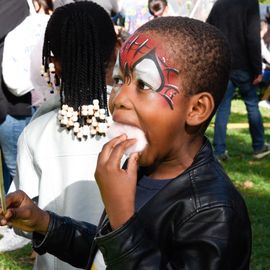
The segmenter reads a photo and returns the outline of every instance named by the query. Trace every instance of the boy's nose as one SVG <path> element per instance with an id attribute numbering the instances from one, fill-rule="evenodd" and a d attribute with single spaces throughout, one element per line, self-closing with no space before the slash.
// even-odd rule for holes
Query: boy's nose
<path id="1" fill-rule="evenodd" d="M 111 97 L 112 97 L 111 101 L 110 103 L 116 108 L 120 108 L 131 109 L 132 105 L 131 88 L 132 87 L 131 84 L 124 83 L 122 86 L 117 89 L 114 90 L 114 92 Z"/>

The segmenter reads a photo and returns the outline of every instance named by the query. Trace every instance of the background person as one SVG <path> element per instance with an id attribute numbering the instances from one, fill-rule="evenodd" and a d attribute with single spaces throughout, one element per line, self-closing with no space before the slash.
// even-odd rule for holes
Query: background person
<path id="1" fill-rule="evenodd" d="M 4 186 L 6 193 L 15 174 L 16 168 L 17 140 L 20 133 L 29 120 L 32 113 L 31 110 L 31 95 L 29 93 L 21 97 L 17 97 L 10 93 L 3 79 L 2 72 L 2 65 L 4 42 L 7 35 L 29 15 L 29 7 L 26 0 L 19 1 L 13 0 L 8 1 L 0 0 L 0 78 L 0 146 L 3 169 Z M 11 230 L 7 227 L 1 227 L 0 232 L 1 236 L 8 236 Z M 9 245 L 13 244 L 9 238 Z M 13 72 L 13 76 L 15 79 L 15 75 Z"/>
<path id="2" fill-rule="evenodd" d="M 232 100 L 236 87 L 238 87 L 246 107 L 248 116 L 249 129 L 252 141 L 253 155 L 253 159 L 260 159 L 265 157 L 270 154 L 270 145 L 265 142 L 263 122 L 261 114 L 258 107 L 258 98 L 257 91 L 258 85 L 262 80 L 262 65 L 260 35 L 260 28 L 259 5 L 257 0 L 252 0 L 248 1 L 242 0 L 217 0 L 214 5 L 207 19 L 207 22 L 217 27 L 224 33 L 228 40 L 232 51 L 232 64 L 229 83 L 224 98 L 217 111 L 215 120 L 214 135 L 213 143 L 216 157 L 221 161 L 226 161 L 229 157 L 226 147 L 226 137 L 227 125 L 229 118 Z"/>
<path id="3" fill-rule="evenodd" d="M 31 59 L 31 54 L 38 41 L 43 37 L 46 26 L 52 10 L 52 1 L 36 1 L 29 1 L 30 14 L 6 36 L 4 46 L 2 65 L 2 74 L 7 96 L 10 97 L 10 102 L 28 99 L 30 96 L 29 104 L 11 105 L 19 110 L 13 112 L 13 108 L 0 129 L 0 138 L 3 145 L 3 151 L 5 155 L 5 159 L 9 170 L 8 172 L 14 179 L 16 172 L 17 144 L 19 136 L 24 128 L 29 122 L 36 109 L 43 101 L 43 97 L 39 90 L 34 88 L 31 78 L 31 70 L 30 72 L 31 61 L 35 61 L 40 62 L 36 59 Z M 3 233 L 3 237 L 0 241 L 0 252 L 10 251 L 25 246 L 30 240 L 17 236 L 12 229 L 7 228 Z M 5 186 L 7 192 L 12 182 L 9 180 L 9 184 Z M 30 110 L 32 114 L 28 115 L 27 110 Z M 21 112 L 23 115 L 15 116 Z"/>
<path id="4" fill-rule="evenodd" d="M 27 1 L 10 1 L 0 0 L 0 18 L 1 22 L 0 39 L 1 40 L 0 47 L 0 78 L 0 145 L 3 156 L 3 161 L 6 165 L 7 170 L 5 175 L 4 182 L 5 191 L 7 191 L 9 187 L 12 178 L 15 174 L 16 164 L 16 146 L 18 134 L 21 130 L 20 121 L 24 126 L 25 116 L 31 115 L 31 109 L 29 105 L 31 104 L 31 99 L 29 95 L 18 98 L 13 95 L 8 91 L 7 87 L 2 78 L 2 59 L 3 55 L 4 41 L 8 33 L 24 20 L 25 17 L 29 15 L 29 9 Z M 13 122 L 18 123 L 18 128 L 14 126 Z M 13 132 L 13 127 L 19 132 Z M 21 122 L 21 118 L 23 118 Z"/>

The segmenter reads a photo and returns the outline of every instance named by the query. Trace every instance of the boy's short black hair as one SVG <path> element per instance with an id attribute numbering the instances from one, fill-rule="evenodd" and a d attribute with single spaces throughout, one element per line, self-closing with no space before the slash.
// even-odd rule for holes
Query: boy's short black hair
<path id="1" fill-rule="evenodd" d="M 214 114 L 223 97 L 226 90 L 229 76 L 230 66 L 230 53 L 229 46 L 225 37 L 217 28 L 201 21 L 185 17 L 176 16 L 178 17 L 161 17 L 146 23 L 137 30 L 137 33 L 144 32 L 148 32 L 162 36 L 166 47 L 173 57 L 175 66 L 179 67 L 182 84 L 181 86 L 186 95 L 191 96 L 200 92 L 208 92 L 213 96 L 215 103 L 215 108 L 212 114 Z"/>

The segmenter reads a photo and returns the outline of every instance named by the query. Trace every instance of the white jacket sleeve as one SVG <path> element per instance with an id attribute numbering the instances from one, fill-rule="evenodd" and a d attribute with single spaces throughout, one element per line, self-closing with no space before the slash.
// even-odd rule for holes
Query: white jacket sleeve
<path id="1" fill-rule="evenodd" d="M 31 53 L 33 49 L 37 43 L 43 35 L 47 22 L 49 18 L 49 15 L 39 14 L 31 15 L 25 18 L 23 22 L 20 24 L 7 35 L 5 39 L 3 53 L 2 68 L 3 78 L 9 90 L 13 95 L 17 96 L 21 96 L 27 93 L 33 89 L 33 85 L 31 81 L 30 73 L 30 69 Z"/>
<path id="2" fill-rule="evenodd" d="M 27 141 L 27 126 L 21 134 L 18 141 L 17 150 L 17 173 L 14 178 L 14 182 L 16 189 L 20 189 L 24 191 L 31 199 L 39 195 L 39 191 L 40 173 L 38 168 L 34 162 L 32 152 L 29 148 Z"/>
<path id="3" fill-rule="evenodd" d="M 29 67 L 30 69 L 29 47 L 26 46 L 24 39 L 29 38 L 25 34 L 25 28 L 27 27 L 29 20 L 27 16 L 26 19 L 6 36 L 4 44 L 3 57 L 2 66 L 3 78 L 11 93 L 16 96 L 20 96 L 25 94 L 33 89 L 32 82 L 31 84 L 30 78 Z"/>

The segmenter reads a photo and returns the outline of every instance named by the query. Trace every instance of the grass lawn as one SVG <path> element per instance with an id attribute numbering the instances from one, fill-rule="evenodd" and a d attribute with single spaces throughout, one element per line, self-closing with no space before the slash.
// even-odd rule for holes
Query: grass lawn
<path id="1" fill-rule="evenodd" d="M 233 128 L 229 128 L 227 134 L 227 142 L 229 154 L 231 158 L 228 162 L 223 163 L 225 169 L 235 184 L 239 189 L 245 198 L 248 208 L 252 225 L 253 235 L 253 247 L 251 265 L 251 270 L 270 270 L 270 258 L 269 254 L 270 250 L 270 156 L 260 161 L 256 161 L 252 160 L 252 154 L 251 141 L 248 129 L 244 128 L 239 129 Z M 31 270 L 33 262 L 30 257 L 32 251 L 30 245 L 24 248 L 14 252 L 0 253 L 0 270 Z M 241 100 L 234 100 L 232 106 L 232 113 L 230 119 L 230 123 L 247 123 L 245 106 Z M 270 123 L 270 109 L 260 109 L 264 118 L 264 123 Z M 212 140 L 213 132 L 213 124 L 211 124 L 207 131 L 207 136 Z M 270 143 L 270 127 L 265 128 L 266 140 Z"/>
<path id="2" fill-rule="evenodd" d="M 31 259 L 32 248 L 30 244 L 25 247 L 21 249 L 15 251 L 3 253 L 0 253 L 0 270 L 29 270 L 33 268 L 33 259 Z"/>

